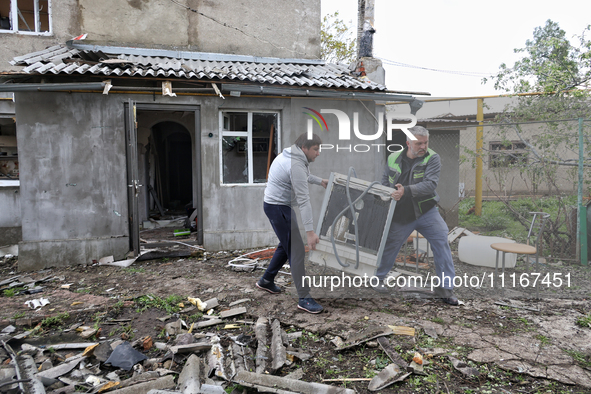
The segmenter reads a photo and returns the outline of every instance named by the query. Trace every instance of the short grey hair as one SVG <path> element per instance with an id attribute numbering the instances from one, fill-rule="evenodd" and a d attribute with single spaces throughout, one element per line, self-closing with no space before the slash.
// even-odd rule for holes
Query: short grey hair
<path id="1" fill-rule="evenodd" d="M 429 137 L 429 132 L 425 127 L 419 126 L 415 126 L 413 127 L 408 129 L 414 136 L 418 136 Z M 407 141 L 411 141 L 411 140 L 407 135 Z"/>

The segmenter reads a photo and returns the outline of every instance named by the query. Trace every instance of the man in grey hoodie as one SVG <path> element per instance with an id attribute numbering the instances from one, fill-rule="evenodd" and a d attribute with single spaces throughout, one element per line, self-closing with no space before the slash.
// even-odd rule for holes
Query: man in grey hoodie
<path id="1" fill-rule="evenodd" d="M 308 187 L 308 183 L 320 185 L 326 188 L 329 181 L 310 174 L 309 163 L 314 161 L 320 154 L 321 139 L 314 133 L 312 139 L 307 139 L 307 132 L 299 136 L 291 147 L 284 149 L 282 153 L 276 157 L 270 168 L 264 196 L 264 210 L 279 240 L 279 244 L 263 276 L 257 281 L 256 286 L 273 294 L 281 293 L 281 289 L 274 283 L 274 278 L 285 263 L 289 260 L 293 280 L 299 297 L 298 308 L 311 313 L 320 313 L 323 309 L 309 294 L 310 288 L 302 282 L 305 275 L 305 248 L 299 230 L 295 213 L 292 207 L 299 207 L 303 224 L 306 231 L 307 242 L 309 249 L 315 249 L 320 239 L 313 230 L 313 216 Z"/>

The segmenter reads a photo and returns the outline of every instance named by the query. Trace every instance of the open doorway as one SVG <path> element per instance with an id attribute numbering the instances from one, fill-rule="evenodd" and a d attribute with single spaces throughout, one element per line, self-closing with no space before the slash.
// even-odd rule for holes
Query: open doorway
<path id="1" fill-rule="evenodd" d="M 188 105 L 168 105 L 131 102 L 130 106 L 134 111 L 128 113 L 128 118 L 136 120 L 128 124 L 128 129 L 134 129 L 138 140 L 129 139 L 130 144 L 137 147 L 137 152 L 128 153 L 128 171 L 137 181 L 128 180 L 129 184 L 138 185 L 130 195 L 130 201 L 138 207 L 130 206 L 130 212 L 136 212 L 130 216 L 138 218 L 130 221 L 131 233 L 163 227 L 191 228 L 191 232 L 197 231 L 197 241 L 202 243 L 201 174 L 199 128 L 199 107 Z M 188 220 L 193 212 L 195 217 Z M 137 248 L 132 244 L 132 251 Z"/>
<path id="2" fill-rule="evenodd" d="M 191 136 L 189 132 L 182 124 L 171 121 L 165 121 L 156 124 L 151 129 L 150 149 L 153 153 L 151 158 L 154 162 L 154 182 L 157 195 L 163 208 L 171 215 L 185 214 L 186 209 L 192 208 L 193 195 L 192 190 L 192 153 Z"/>

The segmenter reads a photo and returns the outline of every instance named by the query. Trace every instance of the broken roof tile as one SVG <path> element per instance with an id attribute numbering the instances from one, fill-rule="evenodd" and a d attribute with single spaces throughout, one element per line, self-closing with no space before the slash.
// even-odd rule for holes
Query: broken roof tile
<path id="1" fill-rule="evenodd" d="M 360 80 L 353 76 L 346 66 L 334 64 L 313 64 L 291 63 L 283 59 L 277 59 L 277 62 L 255 63 L 251 61 L 221 60 L 201 60 L 184 58 L 181 52 L 175 57 L 152 56 L 121 53 L 116 52 L 117 48 L 102 47 L 101 49 L 76 49 L 63 44 L 14 58 L 12 64 L 25 66 L 22 70 L 10 72 L 16 74 L 84 74 L 91 73 L 95 75 L 124 75 L 146 77 L 174 77 L 187 79 L 238 80 L 269 84 L 331 88 L 360 89 L 374 91 L 385 91 L 386 87 L 366 79 Z M 104 62 L 112 59 L 118 59 L 127 64 L 123 65 L 119 62 Z M 146 50 L 146 53 L 160 53 L 155 50 Z M 228 54 L 227 59 L 233 59 Z M 98 64 L 84 64 L 89 62 Z"/>

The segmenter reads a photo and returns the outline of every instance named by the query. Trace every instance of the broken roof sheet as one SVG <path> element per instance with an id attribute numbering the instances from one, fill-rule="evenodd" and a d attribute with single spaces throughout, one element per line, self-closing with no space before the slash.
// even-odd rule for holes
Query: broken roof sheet
<path id="1" fill-rule="evenodd" d="M 90 74 L 106 76 L 153 77 L 215 80 L 226 81 L 230 80 L 280 85 L 351 89 L 361 89 L 369 91 L 386 91 L 386 86 L 370 81 L 367 77 L 356 78 L 346 66 L 334 64 L 324 64 L 311 60 L 307 65 L 305 61 L 294 59 L 291 63 L 289 59 L 266 59 L 262 62 L 233 60 L 240 57 L 233 55 L 217 55 L 215 60 L 200 60 L 195 57 L 196 52 L 182 52 L 142 49 L 131 53 L 122 53 L 125 48 L 105 47 L 86 45 L 73 45 L 69 43 L 51 47 L 41 51 L 14 58 L 11 64 L 24 66 L 22 71 L 14 73 L 39 74 Z M 151 56 L 163 54 L 167 56 Z M 225 56 L 231 60 L 223 60 Z"/>

